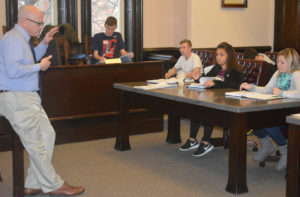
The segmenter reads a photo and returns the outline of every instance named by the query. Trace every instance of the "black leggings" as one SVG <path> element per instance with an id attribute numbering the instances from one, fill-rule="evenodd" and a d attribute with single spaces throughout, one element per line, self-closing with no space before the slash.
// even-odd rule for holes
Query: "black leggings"
<path id="1" fill-rule="evenodd" d="M 201 123 L 200 122 L 191 120 L 190 125 L 190 138 L 192 138 L 196 139 L 197 134 L 199 129 L 201 125 Z M 202 141 L 210 141 L 210 138 L 212 134 L 213 128 L 215 126 L 206 124 L 204 126 L 204 134 L 201 140 Z"/>

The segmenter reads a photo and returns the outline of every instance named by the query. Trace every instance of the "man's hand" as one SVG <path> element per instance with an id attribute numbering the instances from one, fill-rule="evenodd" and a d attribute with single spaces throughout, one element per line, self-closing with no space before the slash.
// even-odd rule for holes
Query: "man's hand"
<path id="1" fill-rule="evenodd" d="M 59 28 L 58 26 L 57 26 L 53 28 L 48 32 L 47 32 L 42 42 L 43 44 L 47 44 L 52 40 L 53 40 L 54 33 L 55 34 L 58 32 Z"/>
<path id="2" fill-rule="evenodd" d="M 51 63 L 50 59 L 52 58 L 52 55 L 50 55 L 46 57 L 42 59 L 41 58 L 40 66 L 40 70 L 45 71 L 50 67 Z"/>

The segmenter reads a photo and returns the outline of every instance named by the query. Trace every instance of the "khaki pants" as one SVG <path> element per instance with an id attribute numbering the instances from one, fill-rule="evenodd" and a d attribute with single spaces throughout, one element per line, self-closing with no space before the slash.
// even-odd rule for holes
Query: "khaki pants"
<path id="1" fill-rule="evenodd" d="M 0 93 L 0 113 L 7 118 L 14 130 L 18 135 L 25 149 L 29 155 L 30 162 L 25 183 L 25 188 L 41 189 L 46 193 L 60 188 L 64 182 L 56 173 L 51 163 L 55 139 L 55 132 L 41 104 L 40 96 L 35 92 L 16 92 L 10 91 L 6 92 Z"/>

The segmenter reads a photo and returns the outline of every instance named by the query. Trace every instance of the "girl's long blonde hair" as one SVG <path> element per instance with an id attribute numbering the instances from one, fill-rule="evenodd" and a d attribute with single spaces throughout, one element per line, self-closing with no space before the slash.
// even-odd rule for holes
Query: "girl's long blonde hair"
<path id="1" fill-rule="evenodd" d="M 283 56 L 287 61 L 289 69 L 288 72 L 291 73 L 295 72 L 296 71 L 300 71 L 300 58 L 298 53 L 295 49 L 291 48 L 287 48 L 282 50 L 278 53 L 277 58 L 280 56 Z M 278 58 L 277 61 L 278 63 Z"/>

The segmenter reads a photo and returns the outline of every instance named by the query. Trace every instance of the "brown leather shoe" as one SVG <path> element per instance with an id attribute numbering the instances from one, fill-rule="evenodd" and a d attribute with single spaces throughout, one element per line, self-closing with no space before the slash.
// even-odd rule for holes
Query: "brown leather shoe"
<path id="1" fill-rule="evenodd" d="M 79 187 L 72 186 L 66 183 L 64 183 L 63 186 L 58 189 L 54 191 L 50 192 L 50 195 L 58 195 L 71 196 L 78 195 L 82 194 L 85 190 L 85 188 L 83 187 L 77 186 Z"/>
<path id="2" fill-rule="evenodd" d="M 25 188 L 24 190 L 24 194 L 27 195 L 36 195 L 42 193 L 44 192 L 40 189 Z"/>

